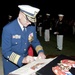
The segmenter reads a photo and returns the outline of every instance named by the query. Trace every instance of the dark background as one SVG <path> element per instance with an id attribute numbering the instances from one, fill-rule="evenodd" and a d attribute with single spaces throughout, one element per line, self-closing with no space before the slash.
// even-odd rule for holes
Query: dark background
<path id="1" fill-rule="evenodd" d="M 18 12 L 19 10 L 18 5 L 23 4 L 28 4 L 38 8 L 40 8 L 40 10 L 39 14 L 43 14 L 50 13 L 51 16 L 57 17 L 59 13 L 60 14 L 64 14 L 65 18 L 70 19 L 68 18 L 75 19 L 75 4 L 72 0 L 70 1 L 65 1 L 59 0 L 61 1 L 53 0 L 3 0 L 1 1 L 0 2 L 0 20 L 1 30 L 2 28 L 8 21 L 8 16 L 9 14 L 13 16 L 13 19 L 17 17 L 18 16 Z"/>
<path id="2" fill-rule="evenodd" d="M 0 0 L 0 41 L 1 39 L 1 34 L 3 26 L 9 21 L 7 19 L 9 14 L 13 16 L 15 19 L 17 17 L 18 13 L 18 5 L 21 4 L 27 4 L 40 8 L 41 12 L 40 10 L 39 14 L 46 14 L 44 13 L 48 12 L 52 15 L 49 17 L 53 16 L 58 17 L 56 16 L 60 13 L 64 14 L 64 17 L 68 19 L 71 19 L 69 18 L 74 19 L 75 19 L 75 2 L 72 1 L 74 0 L 66 0 L 68 1 L 64 0 L 66 1 L 62 0 L 64 1 L 60 0 L 61 1 L 53 0 Z M 75 36 L 68 36 L 64 37 L 64 50 L 63 50 L 60 52 L 59 53 L 56 49 L 56 38 L 53 34 L 53 37 L 51 34 L 51 39 L 49 43 L 46 43 L 43 38 L 44 37 L 40 38 L 40 42 L 41 42 L 44 48 L 46 53 L 52 55 L 58 55 L 62 54 L 69 55 L 73 55 L 71 56 L 75 55 L 75 51 L 74 53 L 75 49 Z"/>
<path id="3" fill-rule="evenodd" d="M 2 12 L 1 16 L 6 16 L 4 15 L 11 14 L 17 16 L 18 11 L 18 7 L 16 7 L 20 4 L 27 4 L 37 7 L 41 9 L 40 13 L 45 14 L 43 13 L 49 12 L 50 14 L 55 16 L 56 15 L 60 13 L 64 14 L 65 16 L 66 17 L 71 18 L 75 18 L 75 4 L 72 0 L 68 1 L 69 0 L 65 1 L 59 0 L 61 1 L 53 0 L 55 1 L 51 0 L 2 0 L 2 2 L 0 2 L 1 14 Z"/>

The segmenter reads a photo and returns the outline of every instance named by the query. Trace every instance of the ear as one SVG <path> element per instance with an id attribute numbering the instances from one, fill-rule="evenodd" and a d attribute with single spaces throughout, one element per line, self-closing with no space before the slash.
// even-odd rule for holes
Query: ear
<path id="1" fill-rule="evenodd" d="M 18 17 L 20 20 L 22 17 L 22 12 L 20 10 Z"/>

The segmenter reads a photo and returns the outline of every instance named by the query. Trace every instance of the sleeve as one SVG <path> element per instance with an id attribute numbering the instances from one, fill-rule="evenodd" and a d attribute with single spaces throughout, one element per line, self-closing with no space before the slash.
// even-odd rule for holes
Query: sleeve
<path id="1" fill-rule="evenodd" d="M 22 63 L 22 61 L 24 57 L 14 52 L 13 53 L 12 47 L 11 38 L 11 34 L 9 30 L 10 29 L 4 28 L 3 27 L 2 38 L 2 55 L 3 57 L 11 62 L 12 62 L 17 65 L 20 66 L 24 65 Z"/>
<path id="2" fill-rule="evenodd" d="M 32 42 L 32 46 L 33 46 L 37 53 L 38 55 L 40 52 L 44 52 L 43 48 L 40 42 L 37 37 L 36 27 L 34 27 L 33 31 L 34 29 L 33 33 L 33 37 L 34 37 Z"/>

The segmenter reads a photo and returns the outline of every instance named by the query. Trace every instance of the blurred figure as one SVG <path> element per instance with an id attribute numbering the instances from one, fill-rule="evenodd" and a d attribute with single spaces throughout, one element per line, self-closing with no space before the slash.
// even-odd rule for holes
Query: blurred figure
<path id="1" fill-rule="evenodd" d="M 75 35 L 75 21 L 74 19 L 73 28 L 73 35 Z"/>
<path id="2" fill-rule="evenodd" d="M 11 16 L 13 15 L 8 15 L 8 23 L 11 22 L 13 17 Z"/>
<path id="3" fill-rule="evenodd" d="M 63 42 L 64 32 L 64 28 L 65 24 L 63 19 L 64 15 L 62 14 L 58 14 L 59 19 L 58 20 L 56 24 L 56 32 L 53 33 L 57 35 L 57 50 L 61 51 L 63 48 Z"/>
<path id="4" fill-rule="evenodd" d="M 45 19 L 43 23 L 44 31 L 44 38 L 46 42 L 49 42 L 50 40 L 50 14 L 46 13 L 46 15 Z"/>
<path id="5" fill-rule="evenodd" d="M 42 15 L 39 15 L 39 21 L 38 26 L 39 32 L 39 36 L 42 36 L 42 24 L 43 20 Z"/>

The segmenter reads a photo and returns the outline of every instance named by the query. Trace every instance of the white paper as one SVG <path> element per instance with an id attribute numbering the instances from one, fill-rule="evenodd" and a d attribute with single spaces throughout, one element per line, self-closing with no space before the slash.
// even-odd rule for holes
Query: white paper
<path id="1" fill-rule="evenodd" d="M 9 75 L 14 75 L 12 74 L 19 75 L 37 75 L 35 74 L 36 72 L 37 71 L 46 65 L 53 60 L 54 60 L 54 58 L 44 59 L 37 59 L 35 56 L 35 61 L 28 64 L 14 71 L 9 73 Z M 32 67 L 40 63 L 44 63 L 42 65 L 38 65 L 35 69 L 34 71 L 31 67 Z"/>

